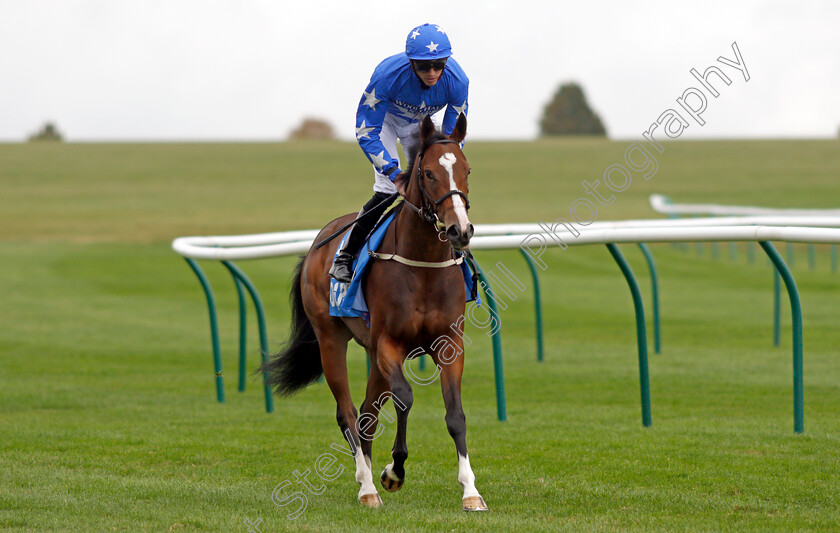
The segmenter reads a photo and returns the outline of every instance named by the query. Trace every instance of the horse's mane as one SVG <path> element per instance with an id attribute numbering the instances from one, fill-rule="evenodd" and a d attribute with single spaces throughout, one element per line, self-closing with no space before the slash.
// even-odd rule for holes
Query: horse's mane
<path id="1" fill-rule="evenodd" d="M 424 143 L 421 143 L 419 129 L 410 136 L 410 140 L 403 146 L 409 167 L 413 169 L 415 165 L 416 161 L 415 161 L 418 154 L 425 151 L 428 147 L 436 142 L 447 138 L 440 130 L 436 130 L 426 139 Z"/>

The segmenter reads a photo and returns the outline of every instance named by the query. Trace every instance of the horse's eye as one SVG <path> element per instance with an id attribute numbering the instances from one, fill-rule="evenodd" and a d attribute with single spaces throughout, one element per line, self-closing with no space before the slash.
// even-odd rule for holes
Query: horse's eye
<path id="1" fill-rule="evenodd" d="M 430 180 L 434 181 L 435 179 L 433 174 L 430 169 L 426 169 L 425 172 L 425 177 Z"/>

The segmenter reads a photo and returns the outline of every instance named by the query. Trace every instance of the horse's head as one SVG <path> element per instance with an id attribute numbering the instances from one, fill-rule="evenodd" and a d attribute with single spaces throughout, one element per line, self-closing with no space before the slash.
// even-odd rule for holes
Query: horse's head
<path id="1" fill-rule="evenodd" d="M 447 137 L 436 130 L 430 117 L 426 116 L 420 127 L 419 154 L 413 176 L 405 176 L 415 182 L 410 186 L 411 195 L 419 195 L 425 213 L 436 224 L 438 231 L 444 234 L 454 249 L 459 250 L 467 247 L 475 230 L 468 219 L 468 178 L 470 167 L 460 147 L 466 133 L 466 116 L 462 113 L 459 117 L 451 135 Z"/>

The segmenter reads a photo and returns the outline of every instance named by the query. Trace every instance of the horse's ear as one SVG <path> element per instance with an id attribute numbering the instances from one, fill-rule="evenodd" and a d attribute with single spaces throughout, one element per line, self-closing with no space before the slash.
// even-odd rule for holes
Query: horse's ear
<path id="1" fill-rule="evenodd" d="M 420 134 L 421 142 L 425 144 L 425 142 L 436 130 L 433 122 L 430 115 L 426 115 L 421 125 Z"/>
<path id="2" fill-rule="evenodd" d="M 466 135 L 467 123 L 466 115 L 464 113 L 460 113 L 455 126 L 450 136 L 450 139 L 458 143 L 462 142 Z"/>

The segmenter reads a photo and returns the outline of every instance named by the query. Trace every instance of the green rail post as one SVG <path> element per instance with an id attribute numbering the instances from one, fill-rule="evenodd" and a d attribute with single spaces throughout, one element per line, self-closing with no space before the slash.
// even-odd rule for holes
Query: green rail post
<path id="1" fill-rule="evenodd" d="M 528 264 L 530 269 L 534 286 L 535 316 L 537 344 L 537 362 L 544 362 L 543 322 L 541 307 L 541 297 L 539 279 L 535 264 L 532 258 L 525 250 L 520 248 L 520 251 Z"/>
<path id="2" fill-rule="evenodd" d="M 645 320 L 642 299 L 638 284 L 632 270 L 615 243 L 607 243 L 606 246 L 619 266 L 626 279 L 632 295 L 635 310 L 637 331 L 637 338 L 640 382 L 643 426 L 648 427 L 652 426 L 648 365 Z"/>
<path id="3" fill-rule="evenodd" d="M 780 346 L 780 284 L 781 284 L 779 272 L 777 268 L 774 268 L 774 306 L 773 311 L 774 329 L 773 338 L 774 346 Z"/>
<path id="4" fill-rule="evenodd" d="M 714 260 L 718 260 L 719 258 L 719 250 L 718 243 L 716 242 L 712 242 L 710 246 L 711 246 L 712 252 L 712 256 Z"/>
<path id="5" fill-rule="evenodd" d="M 737 244 L 734 242 L 730 242 L 729 245 L 729 255 L 730 261 L 735 262 L 737 261 Z"/>
<path id="6" fill-rule="evenodd" d="M 812 242 L 808 244 L 809 267 L 811 271 L 815 270 L 816 266 L 816 257 L 815 246 Z"/>
<path id="7" fill-rule="evenodd" d="M 794 433 L 803 433 L 804 429 L 803 356 L 803 334 L 801 304 L 798 290 L 791 272 L 770 241 L 760 241 L 759 243 L 773 263 L 784 281 L 789 296 L 791 307 L 793 334 L 793 385 L 794 407 Z"/>
<path id="8" fill-rule="evenodd" d="M 222 264 L 229 270 L 231 274 L 237 278 L 244 284 L 252 299 L 257 315 L 260 340 L 261 354 L 261 359 L 263 363 L 267 361 L 268 357 L 268 345 L 264 309 L 258 293 L 255 287 L 243 272 L 230 261 L 222 261 Z M 266 412 L 270 413 L 274 411 L 274 405 L 272 392 L 270 388 L 267 384 L 268 375 L 264 372 L 264 389 Z"/>
<path id="9" fill-rule="evenodd" d="M 237 292 L 239 308 L 239 364 L 238 387 L 239 392 L 245 391 L 246 385 L 245 367 L 246 365 L 247 339 L 247 313 L 244 293 L 241 282 L 234 274 L 232 276 Z"/>
<path id="10" fill-rule="evenodd" d="M 412 358 L 413 361 L 415 359 L 419 361 L 418 366 L 418 370 L 422 372 L 423 371 L 425 371 L 426 365 L 425 360 L 425 356 L 428 354 L 421 354 L 417 356 Z M 370 362 L 368 359 L 368 376 L 370 372 Z"/>
<path id="11" fill-rule="evenodd" d="M 661 341 L 660 318 L 659 303 L 658 276 L 654 260 L 649 248 L 646 243 L 637 243 L 644 255 L 648 265 L 651 278 L 653 314 L 654 322 L 654 334 L 655 354 L 661 353 Z"/>
<path id="12" fill-rule="evenodd" d="M 502 355 L 502 347 L 500 333 L 501 323 L 492 336 L 493 356 L 497 406 L 497 417 L 499 421 L 507 421 L 506 408 L 506 404 Z M 490 294 L 492 289 L 477 260 L 474 260 L 479 276 L 479 282 L 492 315 L 496 316 L 498 321 L 500 320 L 498 311 L 495 300 Z"/>
<path id="13" fill-rule="evenodd" d="M 795 265 L 795 252 L 793 244 L 788 242 L 786 244 L 786 248 L 787 260 L 791 268 Z"/>
<path id="14" fill-rule="evenodd" d="M 201 284 L 205 294 L 209 313 L 211 336 L 217 397 L 219 403 L 225 403 L 224 388 L 220 348 L 215 300 L 209 282 L 203 272 L 195 261 L 191 258 L 185 257 L 186 261 L 198 278 Z"/>
<path id="15" fill-rule="evenodd" d="M 754 243 L 750 240 L 747 244 L 748 263 L 750 264 L 754 264 L 755 258 L 755 250 Z"/>

